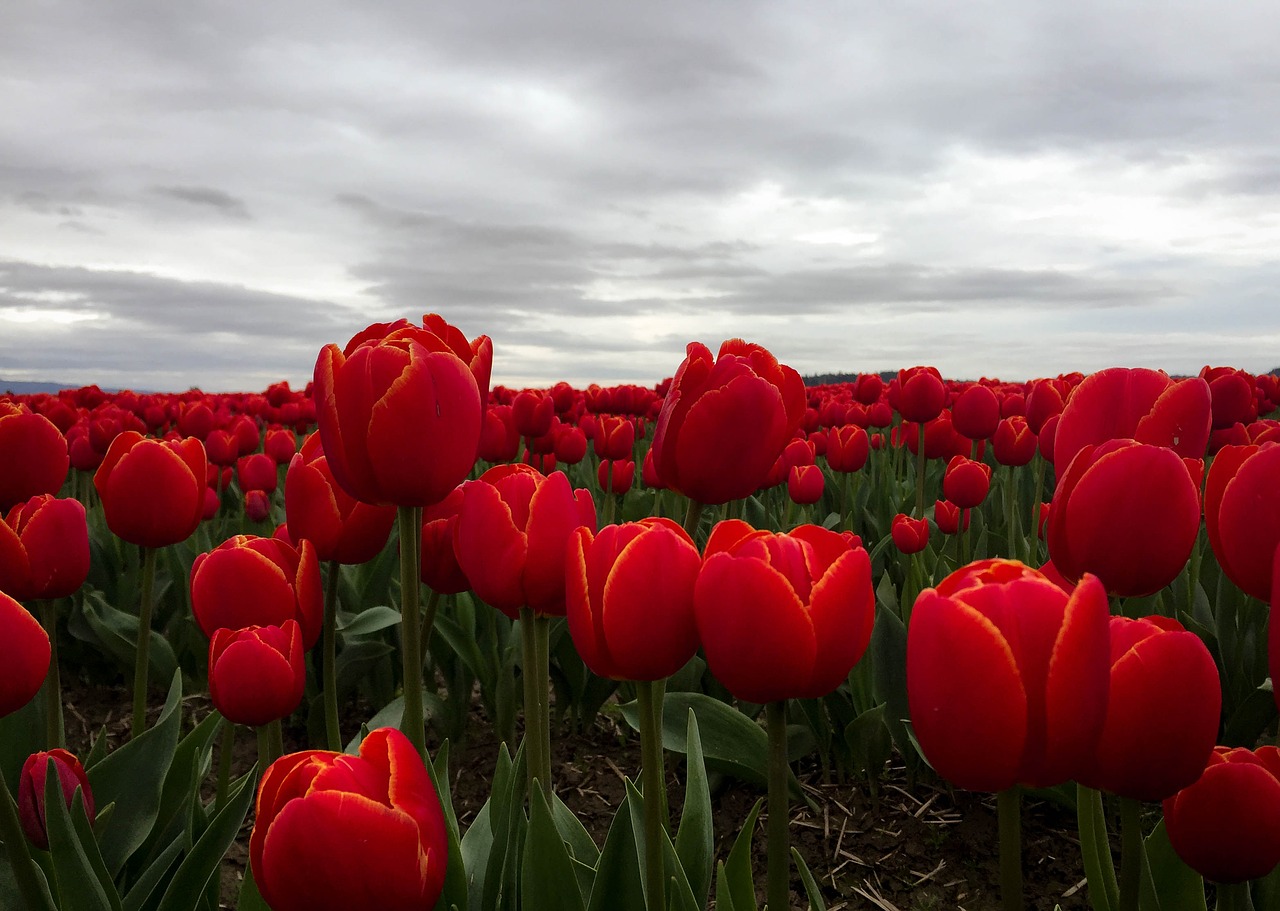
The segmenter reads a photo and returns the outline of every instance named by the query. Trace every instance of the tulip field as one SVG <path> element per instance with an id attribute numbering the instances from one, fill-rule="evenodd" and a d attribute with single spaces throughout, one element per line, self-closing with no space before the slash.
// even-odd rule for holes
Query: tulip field
<path id="1" fill-rule="evenodd" d="M 4 911 L 324 911 L 342 909 L 497 911 L 1088 909 L 1095 911 L 1280 911 L 1280 756 L 1269 605 L 1280 599 L 1280 377 L 1209 365 L 1190 378 L 1125 367 L 1014 382 L 946 379 L 931 366 L 810 384 L 759 344 L 729 339 L 716 352 L 696 341 L 657 386 L 513 389 L 490 383 L 501 352 L 434 315 L 371 326 L 318 352 L 312 383 L 241 394 L 103 392 L 98 386 L 0 398 L 0 908 Z"/>

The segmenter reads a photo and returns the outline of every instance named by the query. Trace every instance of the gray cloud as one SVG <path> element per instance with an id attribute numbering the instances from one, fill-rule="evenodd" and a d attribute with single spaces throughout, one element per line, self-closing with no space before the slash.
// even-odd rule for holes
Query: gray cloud
<path id="1" fill-rule="evenodd" d="M 153 192 L 160 196 L 197 206 L 209 207 L 231 218 L 246 219 L 250 217 L 248 209 L 244 201 L 228 193 L 214 188 L 195 186 L 161 186 L 152 188 Z"/>

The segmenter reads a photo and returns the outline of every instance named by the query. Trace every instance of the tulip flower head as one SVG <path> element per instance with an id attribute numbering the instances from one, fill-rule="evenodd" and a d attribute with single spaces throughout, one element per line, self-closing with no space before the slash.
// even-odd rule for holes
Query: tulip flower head
<path id="1" fill-rule="evenodd" d="M 66 804 L 70 809 L 76 789 L 80 789 L 87 819 L 90 826 L 94 824 L 96 817 L 94 798 L 86 772 L 77 757 L 65 749 L 57 748 L 31 754 L 24 763 L 20 775 L 18 789 L 18 811 L 23 830 L 30 842 L 42 850 L 49 850 L 49 842 L 46 818 L 46 787 L 48 771 L 51 764 L 57 776 L 61 792 Z"/>
<path id="2" fill-rule="evenodd" d="M 158 548 L 185 541 L 195 530 L 204 516 L 207 461 L 202 442 L 194 438 L 166 442 L 145 438 L 136 431 L 125 431 L 115 438 L 94 477 L 108 527 L 121 539 L 140 546 Z"/>
<path id="3" fill-rule="evenodd" d="M 87 577 L 90 564 L 90 555 L 86 514 L 81 502 L 73 499 L 59 499 L 47 494 L 42 494 L 12 508 L 0 524 L 0 590 L 19 600 L 53 599 L 69 596 L 79 589 Z"/>
<path id="4" fill-rule="evenodd" d="M 210 643 L 208 676 L 211 699 L 215 708 L 231 722 L 257 727 L 290 716 L 300 703 L 305 689 L 306 669 L 299 625 L 294 619 L 286 619 L 282 626 L 253 626 L 236 630 L 221 628 L 215 631 Z"/>
<path id="5" fill-rule="evenodd" d="M 26 705 L 39 690 L 45 679 L 50 663 L 51 650 L 48 636 L 41 624 L 17 601 L 0 591 L 0 718 L 9 715 Z"/>

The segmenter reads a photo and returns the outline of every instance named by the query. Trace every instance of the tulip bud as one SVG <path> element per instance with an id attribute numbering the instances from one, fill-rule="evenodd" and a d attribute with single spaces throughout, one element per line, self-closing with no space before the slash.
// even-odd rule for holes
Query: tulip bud
<path id="1" fill-rule="evenodd" d="M 96 816 L 93 794 L 86 772 L 77 757 L 65 749 L 56 748 L 52 750 L 33 753 L 26 760 L 21 770 L 18 789 L 18 811 L 23 830 L 30 842 L 42 850 L 49 850 L 49 844 L 46 817 L 46 786 L 49 764 L 53 765 L 65 803 L 70 809 L 77 787 L 81 790 L 84 809 L 90 826 L 94 824 Z"/>

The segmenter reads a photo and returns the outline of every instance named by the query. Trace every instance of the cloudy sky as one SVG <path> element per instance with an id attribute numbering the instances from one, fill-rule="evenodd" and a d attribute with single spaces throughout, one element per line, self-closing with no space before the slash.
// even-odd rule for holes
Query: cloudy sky
<path id="1" fill-rule="evenodd" d="M 324 343 L 343 342 L 370 322 L 437 311 L 466 331 L 494 339 L 494 381 L 516 386 L 656 381 L 675 372 L 688 341 L 757 340 L 804 374 L 935 364 L 948 376 L 1020 379 L 1119 364 L 1192 372 L 1209 363 L 1262 371 L 1280 364 L 1280 23 L 1274 3 L 991 0 L 971 4 L 777 1 L 496 3 L 173 0 L 5 0 L 0 29 L 0 378 L 156 389 L 261 389 L 278 379 L 304 384 Z"/>

